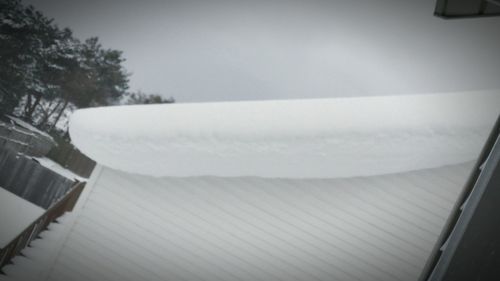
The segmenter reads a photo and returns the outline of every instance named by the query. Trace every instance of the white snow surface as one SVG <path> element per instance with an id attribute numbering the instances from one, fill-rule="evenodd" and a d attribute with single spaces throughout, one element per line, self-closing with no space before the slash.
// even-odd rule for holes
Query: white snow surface
<path id="1" fill-rule="evenodd" d="M 32 125 L 20 119 L 13 116 L 7 115 L 8 118 L 18 125 L 26 129 L 46 137 L 55 143 L 54 139 L 49 134 L 45 132 L 40 130 Z"/>
<path id="2" fill-rule="evenodd" d="M 31 203 L 0 187 L 0 249 L 4 247 L 12 241 L 18 235 L 39 217 L 44 213 L 43 209 Z"/>
<path id="3" fill-rule="evenodd" d="M 156 176 L 246 176 L 304 178 L 328 178 L 377 175 L 444 166 L 469 161 L 476 158 L 500 111 L 500 91 L 416 95 L 297 100 L 234 102 L 199 103 L 123 106 L 77 110 L 70 120 L 70 133 L 72 141 L 81 151 L 102 165 L 128 172 Z"/>

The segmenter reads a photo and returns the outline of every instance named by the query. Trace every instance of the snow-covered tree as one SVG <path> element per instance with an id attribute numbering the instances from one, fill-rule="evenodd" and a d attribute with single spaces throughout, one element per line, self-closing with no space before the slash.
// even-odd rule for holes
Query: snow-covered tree
<path id="1" fill-rule="evenodd" d="M 0 0 L 0 69 L 0 114 L 10 113 L 14 112 L 27 121 L 44 128 L 51 129 L 73 109 L 87 107 L 108 105 L 117 103 L 126 92 L 128 88 L 128 75 L 122 64 L 124 60 L 121 51 L 103 48 L 96 37 L 88 39 L 82 42 L 75 38 L 69 29 L 61 29 L 48 18 L 31 6 L 25 6 L 18 0 Z"/>

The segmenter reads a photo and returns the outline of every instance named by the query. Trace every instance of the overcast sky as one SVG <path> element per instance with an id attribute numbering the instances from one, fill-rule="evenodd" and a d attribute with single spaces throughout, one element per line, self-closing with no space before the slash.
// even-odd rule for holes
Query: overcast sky
<path id="1" fill-rule="evenodd" d="M 61 27 L 70 27 L 79 39 L 98 35 L 105 47 L 123 50 L 133 89 L 175 97 L 178 102 L 299 98 L 442 92 L 500 88 L 500 57 L 498 50 L 500 43 L 500 18 L 489 18 L 458 20 L 443 20 L 433 16 L 435 0 L 250 0 L 246 1 L 238 0 L 164 0 L 144 1 L 130 0 L 25 0 L 56 20 Z"/>

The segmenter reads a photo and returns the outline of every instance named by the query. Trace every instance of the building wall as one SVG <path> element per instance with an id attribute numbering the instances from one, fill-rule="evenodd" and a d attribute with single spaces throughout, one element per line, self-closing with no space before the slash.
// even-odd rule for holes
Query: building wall
<path id="1" fill-rule="evenodd" d="M 158 178 L 136 175 L 105 168 L 97 169 L 86 189 L 87 194 L 55 258 L 55 265 L 50 267 L 48 280 L 187 280 L 253 280 L 416 280 L 437 238 L 469 172 L 470 163 L 436 169 L 381 176 L 345 179 L 268 179 L 252 177 L 223 178 L 213 177 L 178 178 Z"/>

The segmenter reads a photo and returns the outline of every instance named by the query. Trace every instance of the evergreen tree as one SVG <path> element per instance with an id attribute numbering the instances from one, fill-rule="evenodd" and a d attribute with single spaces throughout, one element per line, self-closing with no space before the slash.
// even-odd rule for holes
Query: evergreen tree
<path id="1" fill-rule="evenodd" d="M 136 91 L 138 92 L 134 92 L 128 93 L 125 97 L 125 104 L 130 104 L 128 105 L 137 104 L 155 104 L 174 103 L 175 101 L 173 97 L 166 98 L 160 95 L 156 94 L 147 94 L 140 91 Z"/>
<path id="2" fill-rule="evenodd" d="M 69 108 L 80 108 L 94 106 L 103 106 L 118 103 L 126 92 L 128 88 L 128 76 L 122 64 L 124 60 L 121 51 L 103 48 L 96 36 L 81 42 L 73 36 L 69 29 L 61 29 L 53 23 L 52 19 L 47 18 L 31 6 L 24 7 L 19 0 L 0 0 L 0 69 L 0 114 L 12 113 L 15 108 L 17 113 L 26 120 L 43 127 L 53 128 Z"/>

